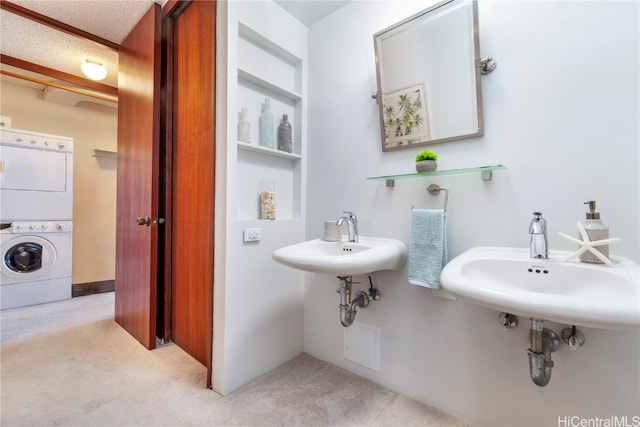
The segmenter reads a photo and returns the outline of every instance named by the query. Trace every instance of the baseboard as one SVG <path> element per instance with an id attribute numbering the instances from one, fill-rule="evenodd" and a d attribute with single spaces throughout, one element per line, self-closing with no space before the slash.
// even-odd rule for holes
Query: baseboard
<path id="1" fill-rule="evenodd" d="M 92 282 L 76 284 L 72 284 L 72 298 L 77 297 L 108 292 L 111 292 L 115 290 L 115 280 L 108 280 L 104 281 Z"/>

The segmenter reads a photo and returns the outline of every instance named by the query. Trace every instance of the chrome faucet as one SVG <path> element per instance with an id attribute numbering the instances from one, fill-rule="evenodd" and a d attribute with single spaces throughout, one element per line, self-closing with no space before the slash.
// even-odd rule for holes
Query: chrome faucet
<path id="1" fill-rule="evenodd" d="M 548 259 L 547 225 L 546 221 L 542 216 L 542 212 L 533 212 L 534 217 L 531 221 L 529 226 L 530 242 L 530 257 L 540 259 Z"/>
<path id="2" fill-rule="evenodd" d="M 343 211 L 344 215 L 337 219 L 336 224 L 337 226 L 341 226 L 345 222 L 347 223 L 348 233 L 349 242 L 358 242 L 358 221 L 356 215 L 349 211 Z"/>

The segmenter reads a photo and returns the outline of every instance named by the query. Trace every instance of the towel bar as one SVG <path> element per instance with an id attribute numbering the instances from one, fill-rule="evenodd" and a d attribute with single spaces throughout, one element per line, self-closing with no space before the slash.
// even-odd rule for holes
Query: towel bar
<path id="1" fill-rule="evenodd" d="M 448 190 L 445 188 L 443 188 L 436 184 L 431 184 L 427 189 L 430 195 L 436 196 L 440 194 L 441 190 L 445 192 L 444 207 L 444 212 L 448 211 L 447 210 L 448 198 Z"/>

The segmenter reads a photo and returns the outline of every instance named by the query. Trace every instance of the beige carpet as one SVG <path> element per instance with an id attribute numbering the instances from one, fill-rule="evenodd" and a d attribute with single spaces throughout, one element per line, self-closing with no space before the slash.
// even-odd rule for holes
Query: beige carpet
<path id="1" fill-rule="evenodd" d="M 0 407 L 2 426 L 334 426 L 458 426 L 463 424 L 422 404 L 305 354 L 299 356 L 228 396 L 223 397 L 205 387 L 206 369 L 175 345 L 169 344 L 148 352 L 113 321 L 114 293 L 78 297 L 67 301 L 2 311 L 0 337 L 1 388 Z"/>

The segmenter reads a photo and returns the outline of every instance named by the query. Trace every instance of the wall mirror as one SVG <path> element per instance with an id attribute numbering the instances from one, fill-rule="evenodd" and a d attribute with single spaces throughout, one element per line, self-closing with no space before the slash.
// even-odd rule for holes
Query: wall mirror
<path id="1" fill-rule="evenodd" d="M 373 35 L 376 60 L 377 91 L 374 95 L 379 107 L 383 151 L 387 151 L 480 136 L 483 132 L 477 11 L 477 2 L 472 0 L 446 0 Z"/>

